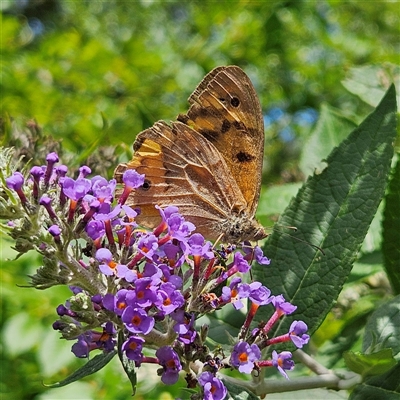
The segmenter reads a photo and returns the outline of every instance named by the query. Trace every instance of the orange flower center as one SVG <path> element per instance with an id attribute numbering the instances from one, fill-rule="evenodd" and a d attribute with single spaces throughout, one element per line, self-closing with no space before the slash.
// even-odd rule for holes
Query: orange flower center
<path id="1" fill-rule="evenodd" d="M 166 306 L 170 305 L 171 303 L 171 301 L 169 297 L 167 298 L 163 301 L 163 305 Z"/>
<path id="2" fill-rule="evenodd" d="M 143 299 L 144 297 L 144 292 L 143 291 L 139 291 L 137 294 L 137 298 L 139 299 Z"/>
<path id="3" fill-rule="evenodd" d="M 132 324 L 135 325 L 139 325 L 141 322 L 141 317 L 139 316 L 134 316 L 131 321 L 132 321 Z"/>
<path id="4" fill-rule="evenodd" d="M 118 264 L 114 261 L 110 261 L 108 264 L 108 265 L 111 269 L 115 269 L 117 265 Z"/>
<path id="5" fill-rule="evenodd" d="M 137 348 L 137 344 L 136 342 L 132 342 L 129 344 L 129 348 L 132 350 L 135 350 Z"/>

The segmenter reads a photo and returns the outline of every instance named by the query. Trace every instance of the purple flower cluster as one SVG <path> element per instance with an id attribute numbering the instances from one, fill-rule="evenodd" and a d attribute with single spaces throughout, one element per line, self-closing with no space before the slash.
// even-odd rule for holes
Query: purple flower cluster
<path id="1" fill-rule="evenodd" d="M 228 392 L 216 373 L 227 364 L 218 362 L 218 356 L 210 352 L 204 344 L 204 329 L 196 326 L 196 317 L 231 304 L 237 311 L 249 304 L 247 316 L 229 358 L 229 366 L 249 375 L 254 369 L 273 366 L 283 375 L 294 367 L 290 352 L 272 353 L 272 360 L 262 360 L 262 350 L 270 345 L 289 341 L 299 348 L 308 343 L 307 326 L 303 321 L 293 321 L 288 334 L 268 339 L 268 332 L 281 316 L 292 314 L 297 308 L 280 296 L 272 296 L 270 290 L 259 281 L 249 283 L 243 277 L 250 271 L 252 260 L 267 266 L 271 262 L 256 245 L 255 249 L 246 244 L 241 248 L 230 246 L 217 249 L 200 234 L 195 232 L 195 226 L 181 215 L 177 207 L 158 208 L 160 216 L 158 225 L 150 232 L 137 225 L 136 218 L 140 211 L 124 204 L 132 191 L 144 184 L 144 177 L 133 170 L 127 170 L 123 176 L 124 188 L 119 190 L 114 179 L 108 181 L 99 175 L 89 179 L 90 169 L 85 166 L 81 167 L 77 179 L 66 177 L 67 169 L 64 165 L 56 166 L 59 157 L 53 152 L 47 158 L 47 165 L 31 168 L 28 181 L 18 171 L 6 180 L 7 188 L 16 192 L 22 206 L 28 215 L 33 215 L 46 226 L 47 240 L 34 244 L 35 248 L 49 259 L 54 258 L 55 262 L 48 267 L 58 268 L 51 273 L 46 269 L 39 270 L 32 280 L 32 285 L 41 288 L 63 283 L 69 285 L 74 294 L 66 303 L 56 308 L 60 319 L 53 324 L 53 328 L 60 331 L 64 338 L 76 340 L 71 350 L 78 357 L 87 357 L 95 349 L 110 352 L 116 348 L 118 338 L 121 350 L 138 368 L 143 363 L 156 363 L 161 367 L 158 372 L 164 384 L 175 384 L 182 369 L 192 376 L 191 382 L 199 385 L 204 399 L 224 399 Z M 269 321 L 250 331 L 250 326 L 260 306 L 273 306 L 275 311 Z M 84 239 L 87 245 L 83 248 L 76 246 L 75 239 Z"/>

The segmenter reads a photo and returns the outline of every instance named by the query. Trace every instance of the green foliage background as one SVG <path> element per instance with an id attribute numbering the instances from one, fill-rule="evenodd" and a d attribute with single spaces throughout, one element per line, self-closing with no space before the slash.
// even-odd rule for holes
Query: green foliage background
<path id="1" fill-rule="evenodd" d="M 77 1 L 34 0 L 25 2 L 1 1 L 1 76 L 2 145 L 13 145 L 40 159 L 43 155 L 26 150 L 26 123 L 33 117 L 42 128 L 44 137 L 51 136 L 55 139 L 54 147 L 62 146 L 62 160 L 76 167 L 86 162 L 98 173 L 110 175 L 120 160 L 129 158 L 135 135 L 159 119 L 171 120 L 187 109 L 187 98 L 206 73 L 218 65 L 237 64 L 249 74 L 259 95 L 266 121 L 266 142 L 264 168 L 264 186 L 258 214 L 264 223 L 271 224 L 271 214 L 279 214 L 305 177 L 315 140 L 327 152 L 369 113 L 380 99 L 391 80 L 399 81 L 399 70 L 392 64 L 399 64 L 399 6 L 395 2 L 324 1 L 270 1 L 266 2 L 228 1 L 217 2 Z M 93 378 L 64 389 L 48 391 L 40 383 L 60 379 L 80 363 L 69 353 L 70 344 L 60 341 L 50 327 L 55 317 L 55 307 L 68 296 L 67 291 L 55 288 L 44 293 L 17 287 L 26 283 L 26 277 L 40 262 L 33 253 L 11 262 L 14 253 L 3 240 L 1 248 L 2 278 L 2 354 L 0 392 L 5 398 L 42 400 L 60 398 L 128 399 L 130 389 L 118 364 L 113 363 Z M 353 285 L 335 313 L 328 316 L 329 324 L 316 333 L 313 344 L 316 348 L 329 347 L 324 356 L 333 367 L 340 357 L 339 344 L 333 340 L 347 328 L 344 339 L 357 347 L 357 326 L 374 308 L 377 300 L 387 295 L 386 281 L 377 284 L 367 303 L 353 303 L 348 299 L 381 271 L 379 225 L 378 219 L 371 234 L 352 276 Z M 137 398 L 159 398 L 163 392 L 166 399 L 186 396 L 174 388 L 156 387 L 146 368 L 142 366 Z"/>

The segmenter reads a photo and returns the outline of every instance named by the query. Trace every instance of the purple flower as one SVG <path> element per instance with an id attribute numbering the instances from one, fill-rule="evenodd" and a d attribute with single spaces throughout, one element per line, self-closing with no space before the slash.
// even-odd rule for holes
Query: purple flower
<path id="1" fill-rule="evenodd" d="M 294 363 L 292 359 L 291 361 L 292 353 L 288 351 L 284 351 L 279 354 L 274 350 L 272 353 L 272 365 L 276 367 L 281 374 L 287 379 L 289 379 L 288 375 L 286 374 L 285 370 L 292 370 L 294 367 Z"/>
<path id="2" fill-rule="evenodd" d="M 190 314 L 186 312 L 182 309 L 178 309 L 171 313 L 170 316 L 173 320 L 177 322 L 177 323 L 174 327 L 175 332 L 179 333 L 183 333 L 187 331 L 188 327 L 187 325 L 190 323 L 191 319 L 191 314 Z M 179 326 L 182 325 L 184 328 L 181 330 Z"/>
<path id="3" fill-rule="evenodd" d="M 103 274 L 108 275 L 113 275 L 116 267 L 117 263 L 112 261 L 113 255 L 112 257 L 112 253 L 107 249 L 105 248 L 102 248 L 98 249 L 95 256 L 98 261 L 104 263 L 99 265 L 99 268 Z"/>
<path id="4" fill-rule="evenodd" d="M 91 184 L 90 180 L 82 178 L 75 181 L 71 178 L 65 177 L 62 182 L 63 193 L 72 200 L 77 201 L 83 198 L 88 192 L 91 188 Z"/>
<path id="5" fill-rule="evenodd" d="M 125 185 L 123 192 L 118 200 L 119 205 L 120 204 L 124 204 L 132 190 L 141 186 L 144 184 L 144 175 L 138 174 L 135 170 L 131 169 L 129 169 L 124 172 L 122 179 Z"/>
<path id="6" fill-rule="evenodd" d="M 105 309 L 109 310 L 110 311 L 116 312 L 117 315 L 121 315 L 123 311 L 126 307 L 126 303 L 124 303 L 124 306 L 120 313 L 117 313 L 116 310 L 116 296 L 110 293 L 107 293 L 103 298 L 102 303 Z M 125 291 L 125 292 L 128 290 L 121 289 L 117 294 L 120 292 Z"/>
<path id="7" fill-rule="evenodd" d="M 140 278 L 135 281 L 135 292 L 136 296 L 135 301 L 137 305 L 143 308 L 149 307 L 153 305 L 153 303 L 157 302 L 157 297 L 156 290 L 158 290 L 152 283 L 152 278 Z"/>
<path id="8" fill-rule="evenodd" d="M 49 153 L 46 157 L 46 161 L 49 163 L 47 164 L 54 164 L 59 161 L 59 158 L 57 154 L 58 153 L 53 152 Z"/>
<path id="9" fill-rule="evenodd" d="M 72 292 L 75 295 L 79 293 L 82 293 L 83 292 L 82 288 L 81 288 L 77 286 L 70 285 L 69 288 Z"/>
<path id="10" fill-rule="evenodd" d="M 112 178 L 109 182 L 104 178 L 100 176 L 96 176 L 91 179 L 92 185 L 92 190 L 93 194 L 96 198 L 102 202 L 105 201 L 109 201 L 113 198 L 114 192 L 116 185 L 116 180 Z"/>
<path id="11" fill-rule="evenodd" d="M 236 252 L 234 255 L 234 266 L 231 268 L 235 268 L 237 272 L 245 273 L 249 271 L 251 267 L 250 267 L 249 263 L 245 260 L 243 255 L 239 252 Z"/>
<path id="12" fill-rule="evenodd" d="M 124 265 L 116 263 L 113 259 L 112 253 L 108 249 L 104 248 L 99 248 L 96 252 L 95 258 L 103 264 L 99 264 L 99 268 L 102 273 L 107 276 L 111 276 L 115 274 L 119 278 L 124 278 L 129 271 L 128 267 Z"/>
<path id="13" fill-rule="evenodd" d="M 190 314 L 178 309 L 171 315 L 173 319 L 177 321 L 173 328 L 175 332 L 179 333 L 178 340 L 185 344 L 189 344 L 193 342 L 197 334 L 194 328 L 195 316 L 194 314 Z"/>
<path id="14" fill-rule="evenodd" d="M 157 304 L 158 308 L 166 314 L 170 314 L 171 313 L 178 308 L 182 307 L 184 305 L 185 301 L 183 296 L 179 290 L 176 290 L 175 286 L 171 283 L 167 282 L 168 283 L 163 283 L 157 291 L 158 299 L 159 300 Z"/>
<path id="15" fill-rule="evenodd" d="M 137 245 L 138 250 L 145 256 L 151 260 L 154 254 L 158 247 L 158 240 L 156 236 L 152 234 L 148 234 L 141 237 L 138 242 Z"/>
<path id="16" fill-rule="evenodd" d="M 220 379 L 216 378 L 211 372 L 204 372 L 198 376 L 198 380 L 199 384 L 203 387 L 203 400 L 224 400 L 227 394 L 227 390 Z"/>
<path id="17" fill-rule="evenodd" d="M 44 173 L 44 171 L 42 167 L 38 166 L 35 166 L 31 168 L 30 173 L 35 181 L 38 182 L 39 182 L 40 178 L 43 177 Z"/>
<path id="18" fill-rule="evenodd" d="M 173 214 L 167 221 L 168 226 L 169 230 L 169 234 L 175 239 L 182 242 L 185 238 L 191 234 L 191 232 L 195 230 L 195 225 L 187 221 L 179 214 Z"/>
<path id="19" fill-rule="evenodd" d="M 120 213 L 121 209 L 120 205 L 115 206 L 112 210 L 110 206 L 110 205 L 106 203 L 103 203 L 103 204 L 107 210 L 101 210 L 102 212 L 97 214 L 94 218 L 99 221 L 107 221 L 111 220 L 116 217 Z"/>
<path id="20" fill-rule="evenodd" d="M 75 317 L 76 315 L 76 313 L 63 305 L 64 304 L 60 304 L 56 309 L 56 311 L 59 316 L 62 316 L 67 315 L 71 317 Z"/>
<path id="21" fill-rule="evenodd" d="M 182 252 L 181 247 L 171 242 L 168 242 L 163 245 L 161 250 L 165 255 L 167 257 L 169 266 L 173 267 L 174 268 L 179 268 L 185 261 L 185 256 Z"/>
<path id="22" fill-rule="evenodd" d="M 288 302 L 286 302 L 283 295 L 277 295 L 279 296 L 274 296 L 271 298 L 271 302 L 274 306 L 276 310 L 276 312 L 280 315 L 284 315 L 282 314 L 288 315 L 294 312 L 297 308 L 297 306 L 295 306 Z"/>
<path id="23" fill-rule="evenodd" d="M 231 302 L 236 310 L 241 309 L 244 305 L 240 299 L 247 298 L 250 292 L 248 290 L 247 292 L 242 290 L 240 292 L 241 284 L 241 277 L 237 277 L 232 279 L 229 286 L 224 286 L 222 289 L 222 294 L 220 298 L 221 303 L 227 303 Z"/>
<path id="24" fill-rule="evenodd" d="M 92 296 L 91 297 L 91 301 L 95 304 L 101 304 L 102 302 L 102 295 L 100 294 L 96 294 Z"/>
<path id="25" fill-rule="evenodd" d="M 51 202 L 52 204 L 52 199 L 46 194 L 44 194 L 41 198 L 39 202 L 39 204 L 44 206 L 44 207 L 48 213 L 50 218 L 53 219 L 57 219 L 57 217 L 52 207 Z"/>
<path id="26" fill-rule="evenodd" d="M 128 359 L 135 361 L 135 363 L 136 367 L 140 367 L 143 357 L 142 348 L 143 350 L 143 344 L 145 343 L 145 339 L 142 338 L 138 336 L 131 336 L 123 343 L 122 347 L 122 351 L 124 351 L 125 352 Z"/>
<path id="27" fill-rule="evenodd" d="M 120 289 L 115 296 L 109 293 L 106 294 L 103 299 L 103 305 L 107 310 L 115 312 L 117 315 L 121 316 L 125 309 L 130 305 L 135 305 L 134 301 L 135 295 L 133 291 L 125 289 Z"/>
<path id="28" fill-rule="evenodd" d="M 79 178 L 84 178 L 91 173 L 91 171 L 90 167 L 84 165 L 79 168 L 79 174 L 78 178 L 81 179 Z"/>
<path id="29" fill-rule="evenodd" d="M 129 222 L 123 222 L 124 225 L 128 225 L 127 224 L 136 226 L 136 224 L 132 224 L 132 222 L 136 217 L 138 214 L 135 210 L 128 206 L 124 205 L 122 205 L 122 208 L 125 213 L 126 217 L 127 217 Z"/>
<path id="30" fill-rule="evenodd" d="M 180 335 L 184 335 L 188 330 L 194 326 L 194 314 L 190 314 L 182 310 L 176 310 L 171 316 L 171 318 L 178 322 L 174 325 L 174 331 Z"/>
<path id="31" fill-rule="evenodd" d="M 94 214 L 94 219 L 98 221 L 104 221 L 105 230 L 105 234 L 108 240 L 109 244 L 113 246 L 115 243 L 113 231 L 113 227 L 112 223 L 118 223 L 118 219 L 113 221 L 114 218 L 118 216 L 121 210 L 120 203 L 114 209 L 110 211 L 110 206 L 107 202 L 102 203 L 102 208 L 101 213 Z"/>
<path id="32" fill-rule="evenodd" d="M 159 264 L 158 268 L 161 272 L 162 270 L 163 280 L 166 282 L 168 282 L 172 284 L 175 288 L 176 289 L 181 289 L 183 285 L 183 281 L 181 277 L 172 273 L 173 269 L 169 267 L 165 264 Z"/>
<path id="33" fill-rule="evenodd" d="M 164 210 L 157 206 L 156 207 L 159 211 L 163 221 L 167 226 L 169 235 L 173 238 L 179 241 L 185 241 L 185 238 L 190 235 L 191 232 L 195 230 L 195 225 L 185 220 L 183 216 L 178 213 L 178 208 L 174 206 L 167 206 Z"/>
<path id="34" fill-rule="evenodd" d="M 96 200 L 92 200 L 90 203 L 89 209 L 88 210 L 86 206 L 86 212 L 83 218 L 80 222 L 82 225 L 82 227 L 87 225 L 87 223 L 91 220 L 95 213 L 97 213 L 100 209 L 101 205 L 100 201 Z"/>
<path id="35" fill-rule="evenodd" d="M 103 328 L 103 332 L 102 333 L 93 331 L 93 339 L 98 347 L 108 352 L 114 350 L 116 343 L 115 338 L 116 330 L 112 322 L 108 321 L 104 326 Z"/>
<path id="36" fill-rule="evenodd" d="M 183 249 L 185 254 L 188 255 L 203 257 L 209 259 L 214 258 L 214 253 L 212 250 L 212 245 L 210 241 L 205 242 L 204 237 L 199 233 L 195 233 L 185 242 L 181 242 L 182 249 Z"/>
<path id="37" fill-rule="evenodd" d="M 65 177 L 68 171 L 68 167 L 65 165 L 60 165 L 55 168 L 55 172 L 58 177 L 58 178 Z"/>
<path id="38" fill-rule="evenodd" d="M 59 245 L 61 244 L 61 238 L 60 240 L 61 231 L 58 225 L 53 225 L 48 228 L 48 232 L 52 235 L 56 244 Z"/>
<path id="39" fill-rule="evenodd" d="M 24 205 L 27 203 L 27 199 L 22 189 L 22 187 L 24 183 L 24 179 L 23 175 L 19 172 L 14 172 L 12 176 L 8 178 L 5 179 L 7 187 L 15 191 L 20 199 L 22 204 Z"/>
<path id="40" fill-rule="evenodd" d="M 17 171 L 18 172 L 14 172 L 13 175 L 5 179 L 7 187 L 10 189 L 17 191 L 21 190 L 22 187 L 24 183 L 24 177 L 21 173 Z"/>
<path id="41" fill-rule="evenodd" d="M 262 249 L 258 246 L 255 246 L 254 251 L 254 257 L 257 263 L 263 265 L 269 265 L 271 261 L 271 260 L 264 256 Z"/>
<path id="42" fill-rule="evenodd" d="M 290 314 L 294 312 L 297 308 L 297 307 L 286 301 L 283 295 L 276 296 L 271 296 L 270 301 L 275 307 L 275 311 L 263 328 L 263 332 L 267 335 L 270 330 L 273 326 L 278 320 L 281 316 Z M 270 340 L 275 340 L 274 338 Z"/>
<path id="43" fill-rule="evenodd" d="M 53 172 L 54 166 L 54 164 L 58 162 L 60 160 L 59 159 L 58 155 L 54 152 L 50 153 L 46 156 L 47 165 L 44 177 L 44 183 L 47 185 L 49 182 Z"/>
<path id="44" fill-rule="evenodd" d="M 169 206 L 164 209 L 158 206 L 155 207 L 158 209 L 161 216 L 163 220 L 164 221 L 166 222 L 173 214 L 177 214 L 179 210 L 178 207 L 174 206 Z"/>
<path id="45" fill-rule="evenodd" d="M 151 331 L 154 326 L 155 322 L 153 317 L 148 316 L 146 312 L 139 308 L 133 308 L 132 306 L 128 306 L 122 314 L 121 318 L 125 325 L 128 330 L 133 333 L 140 333 L 146 335 Z"/>
<path id="46" fill-rule="evenodd" d="M 95 240 L 104 236 L 105 232 L 105 226 L 103 221 L 92 220 L 86 225 L 85 230 L 89 237 L 93 240 Z"/>
<path id="47" fill-rule="evenodd" d="M 219 276 L 215 284 L 219 284 L 228 279 L 229 277 L 238 272 L 245 273 L 249 271 L 251 267 L 247 261 L 241 253 L 237 251 L 234 255 L 234 259 L 233 264 L 226 272 Z"/>
<path id="48" fill-rule="evenodd" d="M 183 343 L 185 344 L 189 344 L 194 342 L 197 335 L 197 333 L 193 326 L 191 326 L 186 332 L 178 336 L 178 340 Z"/>
<path id="49" fill-rule="evenodd" d="M 156 356 L 160 365 L 162 366 L 164 370 L 162 374 L 161 379 L 164 384 L 171 385 L 177 382 L 179 377 L 179 372 L 182 368 L 179 358 L 178 354 L 169 346 L 163 346 L 156 351 Z"/>
<path id="50" fill-rule="evenodd" d="M 79 358 L 87 358 L 89 355 L 90 349 L 88 341 L 86 340 L 84 335 L 80 335 L 77 342 L 72 346 L 71 350 L 74 355 Z"/>
<path id="51" fill-rule="evenodd" d="M 54 237 L 59 237 L 61 233 L 61 231 L 58 225 L 52 225 L 48 230 L 50 234 Z"/>
<path id="52" fill-rule="evenodd" d="M 308 330 L 308 326 L 302 321 L 293 321 L 290 327 L 289 332 L 289 336 L 292 341 L 295 345 L 297 347 L 302 349 L 303 345 L 307 344 L 310 338 L 310 336 L 304 333 Z"/>
<path id="53" fill-rule="evenodd" d="M 143 185 L 144 181 L 144 174 L 139 174 L 135 171 L 137 170 L 129 169 L 124 172 L 123 177 L 123 181 L 125 185 L 131 188 L 137 188 Z"/>
<path id="54" fill-rule="evenodd" d="M 168 261 L 175 260 L 178 255 L 181 254 L 181 249 L 178 245 L 171 243 L 173 242 L 168 242 L 163 245 L 162 249 L 168 259 Z"/>
<path id="55" fill-rule="evenodd" d="M 152 285 L 156 285 L 160 284 L 161 280 L 163 277 L 163 272 L 160 268 L 160 266 L 154 265 L 156 264 L 150 262 L 146 262 L 145 267 L 144 265 L 143 271 L 141 276 L 144 278 L 149 278 L 151 279 L 151 283 Z"/>
<path id="56" fill-rule="evenodd" d="M 259 348 L 256 344 L 249 345 L 247 342 L 241 341 L 235 345 L 231 355 L 230 362 L 231 365 L 238 368 L 239 372 L 246 373 L 250 374 L 254 367 L 254 362 L 258 361 L 261 356 L 261 352 Z"/>
<path id="57" fill-rule="evenodd" d="M 97 349 L 102 349 L 108 352 L 114 350 L 116 342 L 114 338 L 116 331 L 112 323 L 113 322 L 108 321 L 103 328 L 102 332 L 91 330 L 87 331 L 78 337 L 78 341 L 73 345 L 71 350 L 75 355 L 76 357 L 83 358 L 88 358 L 90 351 Z"/>
<path id="58" fill-rule="evenodd" d="M 248 285 L 250 287 L 250 291 L 249 298 L 252 302 L 258 305 L 265 305 L 271 302 L 272 298 L 270 297 L 271 291 L 260 283 L 261 282 L 255 281 Z"/>
<path id="59" fill-rule="evenodd" d="M 43 168 L 38 166 L 35 166 L 31 168 L 30 173 L 32 175 L 33 179 L 33 196 L 37 201 L 39 194 L 39 183 L 42 176 L 43 178 L 44 172 Z"/>

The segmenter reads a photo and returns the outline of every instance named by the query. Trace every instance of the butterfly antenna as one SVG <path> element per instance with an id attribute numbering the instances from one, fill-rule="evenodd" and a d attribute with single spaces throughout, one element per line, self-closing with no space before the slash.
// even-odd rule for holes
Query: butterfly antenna
<path id="1" fill-rule="evenodd" d="M 273 229 L 282 234 L 287 235 L 291 238 L 292 238 L 300 242 L 304 243 L 313 248 L 319 251 L 324 255 L 325 255 L 325 253 L 322 248 L 307 241 L 294 236 L 287 233 L 282 230 L 278 229 L 274 225 Z M 297 232 L 297 227 L 293 226 L 287 226 L 285 227 L 281 227 L 283 228 L 290 229 L 294 231 L 295 232 Z"/>

